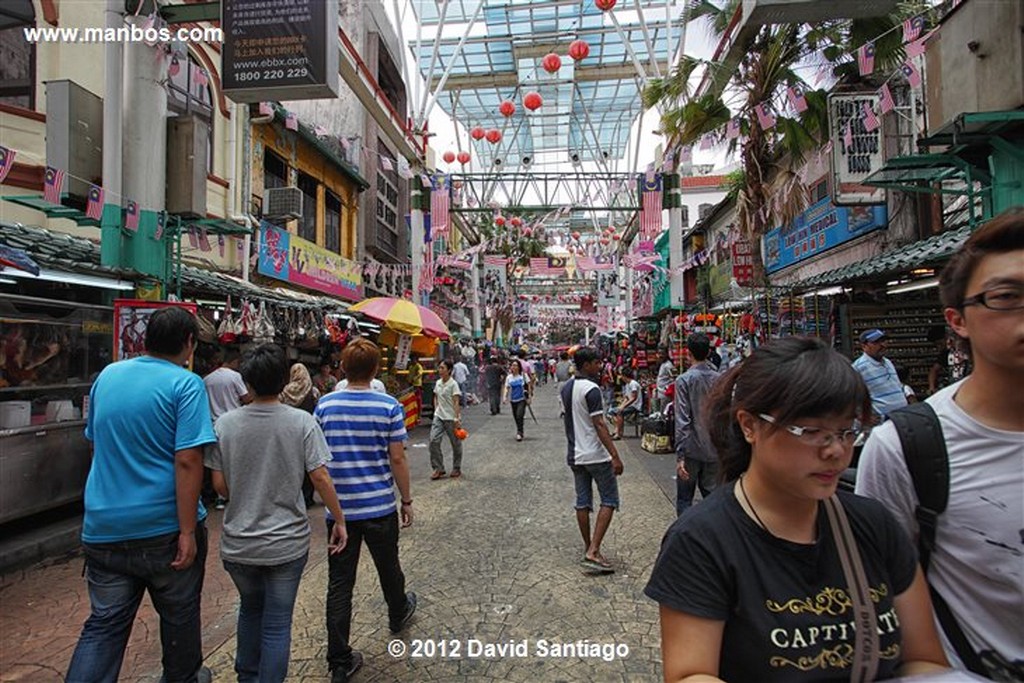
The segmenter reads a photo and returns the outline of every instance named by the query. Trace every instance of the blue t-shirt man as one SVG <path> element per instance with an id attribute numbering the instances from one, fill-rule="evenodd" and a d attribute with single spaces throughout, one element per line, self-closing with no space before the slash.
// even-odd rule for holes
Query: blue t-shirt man
<path id="1" fill-rule="evenodd" d="M 110 364 L 99 375 L 91 388 L 86 438 L 93 442 L 93 460 L 85 489 L 85 511 L 82 538 L 85 543 L 107 543 L 146 538 L 179 531 L 176 501 L 175 452 L 216 442 L 205 385 L 199 376 L 172 362 L 148 355 Z M 199 501 L 197 518 L 200 522 L 206 518 L 206 510 Z"/>

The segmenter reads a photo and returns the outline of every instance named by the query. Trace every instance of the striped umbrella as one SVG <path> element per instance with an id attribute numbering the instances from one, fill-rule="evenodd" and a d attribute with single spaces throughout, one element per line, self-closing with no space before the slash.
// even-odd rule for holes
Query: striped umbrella
<path id="1" fill-rule="evenodd" d="M 364 300 L 350 307 L 348 311 L 361 313 L 366 316 L 397 332 L 413 335 L 420 334 L 443 339 L 451 336 L 448 328 L 438 315 L 429 309 L 406 300 L 386 297 L 376 297 Z"/>

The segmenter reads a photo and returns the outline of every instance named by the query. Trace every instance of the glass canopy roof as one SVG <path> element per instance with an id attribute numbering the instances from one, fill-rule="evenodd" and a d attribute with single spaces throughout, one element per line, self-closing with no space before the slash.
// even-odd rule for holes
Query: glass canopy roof
<path id="1" fill-rule="evenodd" d="M 493 169 L 582 161 L 610 162 L 624 158 L 631 126 L 641 111 L 640 90 L 645 80 L 668 62 L 670 41 L 674 50 L 679 45 L 679 7 L 666 8 L 665 0 L 619 0 L 614 14 L 597 9 L 591 0 L 410 0 L 420 22 L 432 35 L 409 41 L 431 92 L 442 86 L 436 103 L 467 129 L 477 126 L 502 131 L 501 143 L 475 142 L 475 156 Z M 588 42 L 589 56 L 576 63 L 568 55 L 569 44 L 578 38 Z M 561 56 L 562 66 L 555 74 L 546 73 L 540 62 L 551 51 Z M 543 105 L 533 113 L 523 108 L 523 97 L 531 91 L 540 94 Z M 516 104 L 516 113 L 507 119 L 497 109 L 506 98 Z"/>

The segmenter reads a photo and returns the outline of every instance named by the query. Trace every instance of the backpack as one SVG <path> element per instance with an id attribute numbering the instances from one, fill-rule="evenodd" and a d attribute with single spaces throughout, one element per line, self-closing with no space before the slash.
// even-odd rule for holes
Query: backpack
<path id="1" fill-rule="evenodd" d="M 934 550 L 938 517 L 946 510 L 950 488 L 948 454 L 939 419 L 931 405 L 921 401 L 896 410 L 888 414 L 898 433 L 908 471 L 911 477 L 918 500 L 914 513 L 919 526 L 917 546 L 922 570 L 927 575 L 931 555 Z M 935 611 L 943 630 L 967 669 L 981 676 L 988 677 L 988 672 L 964 634 L 948 605 L 930 583 L 929 590 Z"/>

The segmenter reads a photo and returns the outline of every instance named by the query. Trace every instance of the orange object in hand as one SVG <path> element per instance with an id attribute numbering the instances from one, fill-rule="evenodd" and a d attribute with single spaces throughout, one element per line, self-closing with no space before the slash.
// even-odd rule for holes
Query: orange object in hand
<path id="1" fill-rule="evenodd" d="M 456 428 L 454 432 L 455 437 L 460 440 L 464 440 L 468 437 L 468 433 L 465 429 L 461 428 Z"/>

